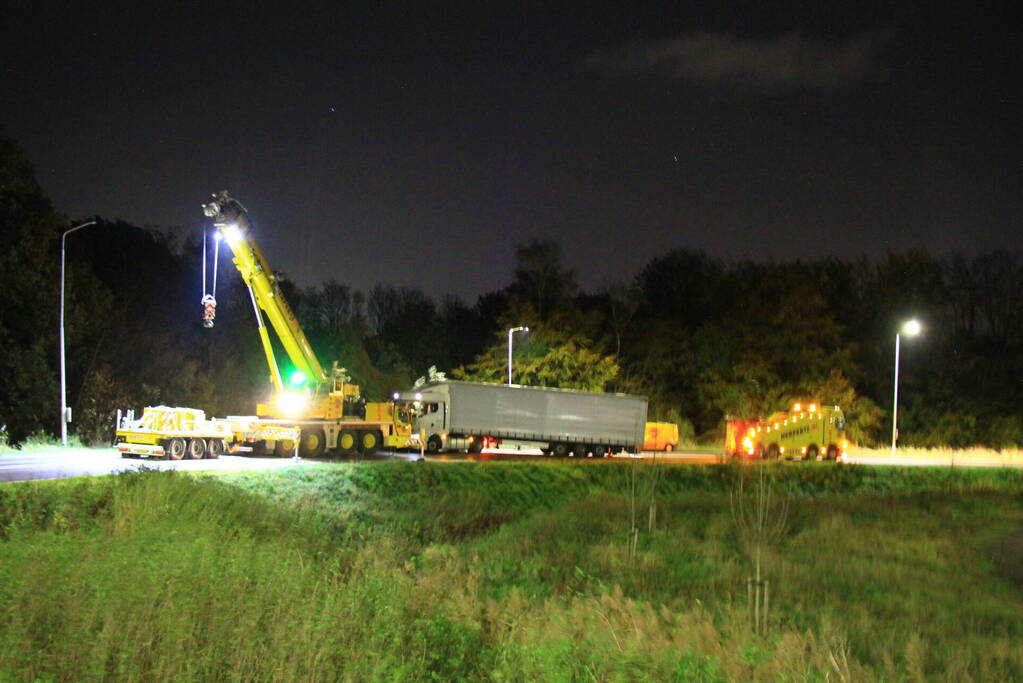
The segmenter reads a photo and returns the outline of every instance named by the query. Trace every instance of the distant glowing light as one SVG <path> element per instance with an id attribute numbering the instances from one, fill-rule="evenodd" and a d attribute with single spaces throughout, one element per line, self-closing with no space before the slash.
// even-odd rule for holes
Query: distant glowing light
<path id="1" fill-rule="evenodd" d="M 920 322 L 914 318 L 904 323 L 902 331 L 906 336 L 915 336 L 922 331 L 922 326 Z"/>

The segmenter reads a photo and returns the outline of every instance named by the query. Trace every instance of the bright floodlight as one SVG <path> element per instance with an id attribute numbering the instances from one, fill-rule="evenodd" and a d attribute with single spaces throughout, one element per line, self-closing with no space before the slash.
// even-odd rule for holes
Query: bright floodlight
<path id="1" fill-rule="evenodd" d="M 233 223 L 221 227 L 224 236 L 228 241 L 230 243 L 235 243 L 242 238 L 241 231 L 237 225 Z"/>
<path id="2" fill-rule="evenodd" d="M 922 328 L 921 324 L 917 319 L 913 319 L 906 322 L 903 326 L 903 333 L 909 336 L 914 336 L 920 333 Z"/>
<path id="3" fill-rule="evenodd" d="M 215 231 L 214 236 L 215 240 L 219 242 L 223 239 L 223 234 L 219 231 Z"/>
<path id="4" fill-rule="evenodd" d="M 277 396 L 277 405 L 280 412 L 287 416 L 292 417 L 297 415 L 303 411 L 306 405 L 306 400 L 303 394 L 286 392 Z"/>

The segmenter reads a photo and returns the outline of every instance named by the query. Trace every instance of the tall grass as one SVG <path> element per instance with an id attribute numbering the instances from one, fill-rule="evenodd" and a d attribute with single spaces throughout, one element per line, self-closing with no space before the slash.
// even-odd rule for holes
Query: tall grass
<path id="1" fill-rule="evenodd" d="M 46 432 L 40 431 L 32 434 L 19 444 L 11 445 L 5 425 L 0 425 L 0 454 L 7 453 L 20 453 L 24 454 L 46 452 L 52 452 L 57 449 L 62 449 L 62 444 L 60 438 Z M 78 449 L 85 447 L 80 436 L 76 434 L 68 434 L 68 447 Z"/>
<path id="2" fill-rule="evenodd" d="M 770 637 L 751 634 L 745 612 L 746 565 L 726 494 L 746 469 L 726 466 L 666 468 L 659 483 L 658 526 L 640 537 L 635 561 L 630 561 L 625 533 L 630 521 L 625 468 L 618 463 L 522 463 L 441 465 L 372 462 L 200 479 L 174 472 L 140 472 L 104 478 L 0 486 L 0 679 L 43 680 L 829 680 L 1020 679 L 1023 675 L 1023 592 L 1013 578 L 1012 541 L 1023 525 L 1018 472 L 868 469 L 851 467 L 776 467 L 775 485 L 791 496 L 788 531 L 762 558 L 773 578 Z"/>
<path id="3" fill-rule="evenodd" d="M 1023 466 L 1023 450 L 1014 447 L 999 449 L 994 449 L 981 446 L 957 449 L 940 447 L 928 448 L 899 446 L 897 456 L 907 462 L 911 462 L 915 459 L 932 463 L 937 462 L 959 466 L 984 465 L 1008 466 L 1016 467 Z M 849 450 L 849 454 L 854 461 L 868 463 L 874 460 L 884 460 L 890 458 L 892 452 L 887 448 L 872 449 L 855 447 Z"/>

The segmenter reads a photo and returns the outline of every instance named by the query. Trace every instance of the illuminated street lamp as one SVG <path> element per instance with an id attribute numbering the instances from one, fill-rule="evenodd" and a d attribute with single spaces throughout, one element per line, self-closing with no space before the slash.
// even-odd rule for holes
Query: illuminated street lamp
<path id="1" fill-rule="evenodd" d="M 67 447 L 67 424 L 69 420 L 66 397 L 65 352 L 64 319 L 65 249 L 65 239 L 68 234 L 96 223 L 96 221 L 90 221 L 74 227 L 64 232 L 61 239 L 60 288 L 61 288 L 60 299 L 59 345 L 60 365 L 60 387 L 61 393 L 60 420 L 61 439 L 63 447 Z"/>
<path id="2" fill-rule="evenodd" d="M 896 333 L 895 344 L 895 359 L 894 382 L 892 439 L 892 454 L 895 455 L 898 435 L 897 422 L 897 412 L 898 390 L 900 347 L 900 332 L 909 337 L 918 335 L 921 331 L 922 327 L 919 321 L 915 319 L 911 319 L 903 324 L 900 331 Z"/>
<path id="3" fill-rule="evenodd" d="M 513 343 L 513 333 L 520 332 L 528 333 L 529 329 L 527 326 L 520 326 L 508 329 L 508 384 L 512 385 L 512 365 Z"/>

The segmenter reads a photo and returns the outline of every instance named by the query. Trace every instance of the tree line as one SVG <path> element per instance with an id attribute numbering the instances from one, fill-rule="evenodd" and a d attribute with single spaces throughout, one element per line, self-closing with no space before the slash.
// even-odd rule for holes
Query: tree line
<path id="1" fill-rule="evenodd" d="M 1023 445 L 1023 302 L 1023 259 L 1018 251 L 993 250 L 971 255 L 938 256 L 922 250 L 889 253 L 881 260 L 830 258 L 772 263 L 721 260 L 695 250 L 675 249 L 649 262 L 633 279 L 583 292 L 556 241 L 533 240 L 516 247 L 514 276 L 507 286 L 468 303 L 450 295 L 437 300 L 417 289 L 379 284 L 366 291 L 335 280 L 307 288 L 281 284 L 319 358 L 328 365 L 336 358 L 372 400 L 406 388 L 433 366 L 455 378 L 505 382 L 508 328 L 527 324 L 531 331 L 515 337 L 515 383 L 643 394 L 650 399 L 650 418 L 676 422 L 685 438 L 718 440 L 726 417 L 764 416 L 799 398 L 843 406 L 854 442 L 876 446 L 890 437 L 895 333 L 902 321 L 915 316 L 925 325 L 922 337 L 903 341 L 900 380 L 900 443 L 926 446 Z M 97 217 L 97 225 L 73 234 L 65 276 L 68 398 L 76 419 L 70 428 L 89 444 L 110 439 L 116 409 L 164 403 L 202 408 L 210 415 L 249 414 L 268 391 L 269 381 L 248 295 L 234 270 L 222 263 L 216 325 L 206 330 L 201 324 L 201 236 L 192 236 L 180 243 L 170 234 Z M 33 433 L 57 431 L 59 398 L 57 350 L 60 236 L 70 223 L 55 210 L 15 142 L 0 134 L 0 292 L 0 374 L 0 421 L 5 439 L 15 444 Z"/>

